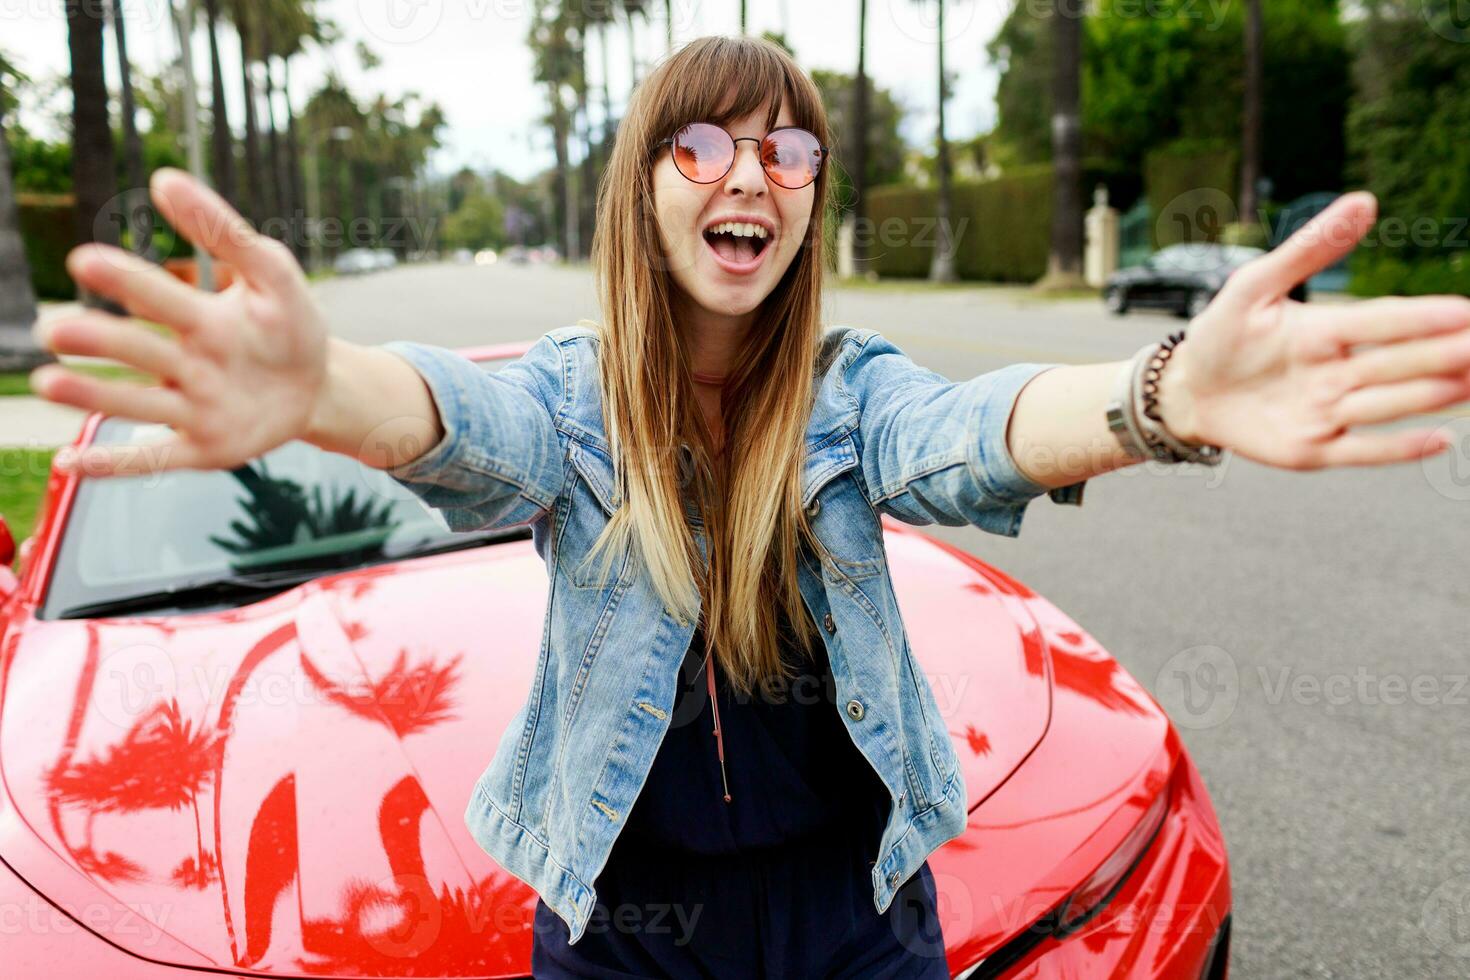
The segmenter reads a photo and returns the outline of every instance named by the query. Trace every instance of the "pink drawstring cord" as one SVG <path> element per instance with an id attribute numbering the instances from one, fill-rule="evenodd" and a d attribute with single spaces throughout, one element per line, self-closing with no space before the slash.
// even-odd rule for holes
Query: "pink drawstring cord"
<path id="1" fill-rule="evenodd" d="M 726 777 L 722 733 L 720 725 L 713 672 L 712 653 L 706 652 L 706 671 L 711 704 L 714 716 L 714 729 L 725 792 L 724 797 L 725 802 L 730 802 L 731 798 Z"/>

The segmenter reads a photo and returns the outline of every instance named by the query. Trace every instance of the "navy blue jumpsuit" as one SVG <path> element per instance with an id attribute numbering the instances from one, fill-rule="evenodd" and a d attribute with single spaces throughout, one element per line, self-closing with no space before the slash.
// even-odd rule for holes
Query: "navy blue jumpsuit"
<path id="1" fill-rule="evenodd" d="M 872 896 L 871 872 L 889 805 L 888 792 L 844 729 L 824 644 L 814 642 L 815 665 L 788 641 L 784 653 L 799 672 L 785 685 L 758 686 L 751 697 L 736 696 L 704 648 L 702 629 L 697 629 L 680 669 L 674 713 L 645 783 L 596 882 L 597 900 L 583 937 L 570 945 L 568 925 L 539 899 L 535 909 L 531 970 L 535 978 L 787 978 L 852 977 L 921 980 L 948 978 L 933 879 L 927 861 L 899 889 L 886 913 L 877 913 Z M 710 712 L 709 670 L 716 675 L 715 713 Z"/>

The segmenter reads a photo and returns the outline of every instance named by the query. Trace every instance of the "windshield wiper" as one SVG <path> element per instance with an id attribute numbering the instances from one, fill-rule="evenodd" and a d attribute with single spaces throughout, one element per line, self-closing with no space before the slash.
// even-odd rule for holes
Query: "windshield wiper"
<path id="1" fill-rule="evenodd" d="M 57 619 L 86 618 L 169 608 L 179 608 L 244 597 L 255 599 L 283 591 L 325 574 L 327 570 L 319 569 L 297 569 L 228 575 L 179 584 L 166 588 L 73 606 L 60 613 Z"/>

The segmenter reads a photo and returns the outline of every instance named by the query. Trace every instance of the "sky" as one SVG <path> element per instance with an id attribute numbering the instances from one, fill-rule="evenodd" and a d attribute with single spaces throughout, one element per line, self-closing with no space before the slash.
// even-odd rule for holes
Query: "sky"
<path id="1" fill-rule="evenodd" d="M 358 97 L 381 91 L 393 97 L 411 91 L 440 104 L 448 114 L 443 148 L 432 161 L 432 170 L 445 174 L 466 165 L 485 172 L 493 167 L 522 180 L 554 164 L 549 131 L 537 122 L 546 100 L 531 78 L 531 58 L 525 42 L 533 0 L 320 0 L 320 9 L 337 24 L 344 39 L 328 51 L 312 50 L 296 65 L 292 96 L 297 107 L 334 67 Z M 869 0 L 867 65 L 870 76 L 908 108 L 902 135 L 916 146 L 930 140 L 935 126 L 938 29 L 932 0 Z M 984 49 L 1015 0 L 950 0 L 945 5 L 946 64 L 955 80 L 947 112 L 947 134 L 959 140 L 992 128 L 996 72 Z M 784 31 L 803 68 L 856 71 L 857 0 L 748 0 L 748 29 Z M 67 73 L 68 52 L 63 0 L 0 0 L 0 50 L 37 81 Z M 180 56 L 166 0 L 119 0 L 127 20 L 129 49 L 134 65 L 150 72 Z M 671 0 L 675 45 L 701 35 L 738 32 L 739 0 Z M 608 67 L 615 116 L 625 101 L 631 72 L 628 35 L 621 23 L 608 36 Z M 653 0 L 654 20 L 637 24 L 634 49 L 642 67 L 666 53 L 664 4 Z M 225 77 L 238 78 L 238 44 L 230 32 L 222 34 Z M 382 58 L 380 67 L 364 72 L 354 51 L 361 39 Z M 207 79 L 208 49 L 201 35 L 192 44 L 197 74 Z M 588 67 L 594 78 L 602 78 L 601 51 L 594 45 Z M 232 86 L 231 118 L 237 129 L 243 114 Z M 22 116 L 28 126 L 45 129 L 42 118 Z"/>

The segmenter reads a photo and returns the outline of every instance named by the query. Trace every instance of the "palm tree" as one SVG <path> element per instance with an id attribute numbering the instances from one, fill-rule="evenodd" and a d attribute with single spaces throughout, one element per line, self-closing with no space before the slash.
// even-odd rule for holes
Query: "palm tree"
<path id="1" fill-rule="evenodd" d="M 72 114 L 72 172 L 75 197 L 75 219 L 78 242 L 98 241 L 116 245 L 119 240 L 115 203 L 115 154 L 108 114 L 108 95 L 105 83 L 103 9 L 87 0 L 65 0 L 71 66 Z M 90 297 L 83 297 L 92 306 L 95 301 Z"/>
<path id="2" fill-rule="evenodd" d="M 121 89 L 122 124 L 127 185 L 125 205 L 125 216 L 130 234 L 130 248 L 139 255 L 150 254 L 153 229 L 152 212 L 145 183 L 142 141 L 136 125 L 136 104 L 126 37 L 126 21 L 122 2 L 113 0 L 110 9 L 114 32 Z"/>
<path id="3" fill-rule="evenodd" d="M 244 146 L 245 150 L 244 171 L 241 187 L 241 200 L 245 214 L 259 224 L 273 209 L 267 204 L 265 183 L 262 178 L 262 166 L 255 89 L 251 66 L 255 56 L 256 44 L 254 40 L 252 10 L 258 0 L 230 0 L 229 13 L 239 38 L 244 99 L 245 135 Z"/>
<path id="4" fill-rule="evenodd" d="M 1081 25 L 1085 12 L 1081 4 L 1055 3 L 1052 14 L 1054 39 L 1052 143 L 1054 172 L 1053 213 L 1048 271 L 1037 286 L 1053 289 L 1085 288 L 1082 274 L 1082 225 L 1080 99 Z"/>
<path id="5" fill-rule="evenodd" d="M 532 26 L 528 39 L 535 58 L 535 80 L 547 86 L 549 110 L 545 121 L 551 125 L 556 163 L 553 196 L 554 219 L 558 244 L 562 255 L 570 259 L 577 245 L 576 212 L 571 195 L 572 174 L 569 160 L 568 141 L 570 129 L 564 97 L 563 87 L 574 75 L 575 63 L 564 16 L 549 0 L 537 0 L 534 9 Z"/>
<path id="6" fill-rule="evenodd" d="M 37 318 L 36 300 L 31 281 L 31 275 L 20 233 L 18 211 L 15 200 L 4 115 L 8 107 L 7 78 L 22 80 L 23 76 L 0 55 L 0 371 L 29 371 L 42 364 L 56 361 L 54 355 L 36 345 L 30 328 Z"/>
<path id="7" fill-rule="evenodd" d="M 944 26 L 945 0 L 937 0 L 938 119 L 936 153 L 938 188 L 936 202 L 936 244 L 928 277 L 932 281 L 946 282 L 955 280 L 953 253 L 955 247 L 950 234 L 952 209 L 951 166 L 949 148 L 946 132 L 945 112 L 948 90 L 945 68 L 945 31 Z"/>
<path id="8" fill-rule="evenodd" d="M 292 0 L 283 4 L 282 15 L 272 29 L 271 50 L 281 63 L 285 112 L 285 182 L 291 203 L 289 226 L 292 230 L 290 239 L 300 261 L 306 258 L 307 246 L 304 233 L 305 184 L 296 116 L 291 100 L 291 68 L 293 60 L 303 53 L 308 43 L 327 45 L 335 39 L 335 28 L 330 22 L 318 19 L 314 10 L 314 0 Z"/>
<path id="9" fill-rule="evenodd" d="M 853 218 L 857 233 L 853 240 L 853 258 L 856 271 L 865 271 L 864 263 L 867 257 L 865 222 L 865 201 L 868 133 L 868 85 L 865 66 L 865 49 L 867 0 L 859 0 L 859 29 L 857 69 L 852 92 L 851 132 L 849 136 L 852 148 Z"/>
<path id="10" fill-rule="evenodd" d="M 630 90 L 637 84 L 638 76 L 638 66 L 636 40 L 636 21 L 638 17 L 648 18 L 647 0 L 622 0 L 621 5 L 627 28 L 627 40 L 630 69 Z"/>
<path id="11" fill-rule="evenodd" d="M 1239 220 L 1246 224 L 1256 224 L 1258 210 L 1257 187 L 1262 165 L 1262 111 L 1263 37 L 1261 0 L 1247 0 L 1244 36 L 1244 95 L 1239 205 Z"/>
<path id="12" fill-rule="evenodd" d="M 212 166 L 215 188 L 225 199 L 233 204 L 237 199 L 233 137 L 230 127 L 218 36 L 220 13 L 219 0 L 204 0 L 206 16 L 206 31 L 210 48 L 212 91 Z"/>

